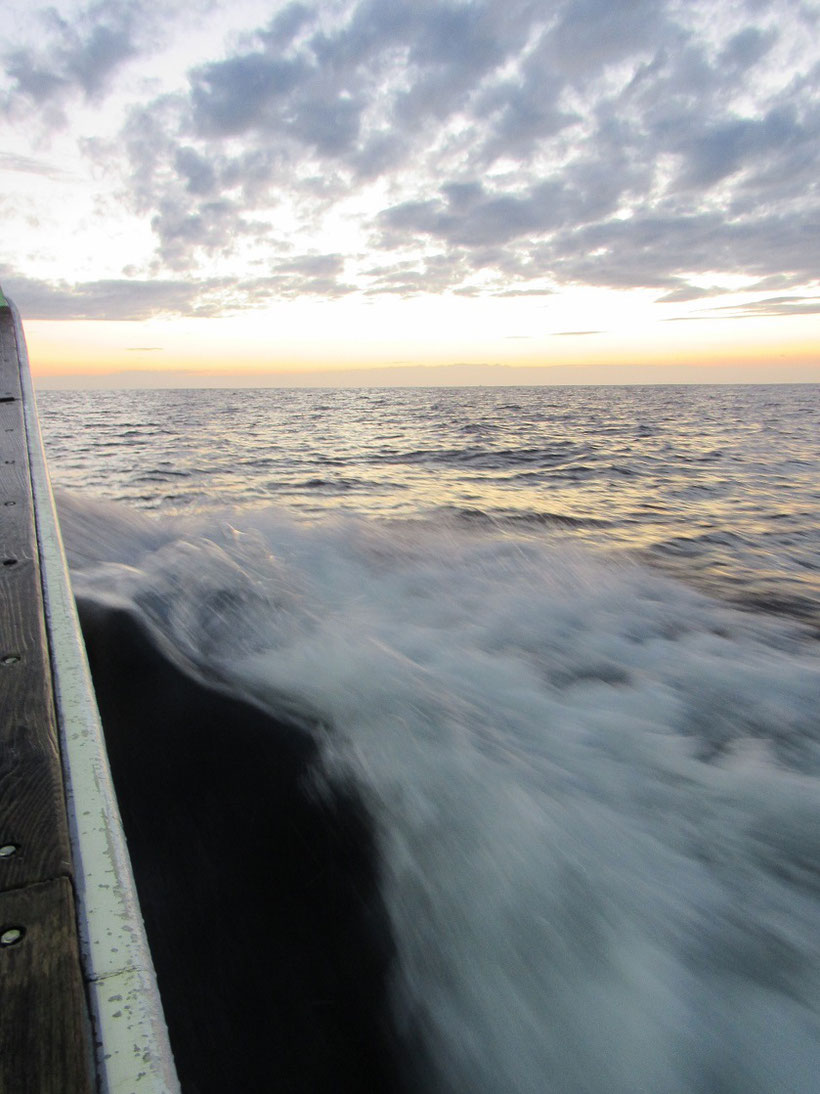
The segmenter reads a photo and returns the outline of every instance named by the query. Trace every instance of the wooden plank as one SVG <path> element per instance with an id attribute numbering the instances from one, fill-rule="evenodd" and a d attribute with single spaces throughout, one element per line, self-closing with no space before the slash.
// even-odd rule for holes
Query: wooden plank
<path id="1" fill-rule="evenodd" d="M 25 428 L 19 378 L 19 365 L 12 317 L 8 308 L 0 308 L 0 892 L 71 873 L 71 856 L 51 682 Z"/>
<path id="2" fill-rule="evenodd" d="M 91 1094 L 96 1085 L 92 1068 L 91 1038 L 78 941 L 71 874 L 72 865 L 45 618 L 17 340 L 10 308 L 0 305 L 0 1091 L 15 1094 Z"/>
<path id="3" fill-rule="evenodd" d="M 92 1094 L 95 1088 L 89 1052 L 88 1018 L 75 927 L 75 915 L 71 885 L 67 878 L 62 878 L 0 895 L 0 1090 L 12 1094 Z"/>
<path id="4" fill-rule="evenodd" d="M 108 1094 L 179 1094 L 179 1085 L 150 953 L 147 944 L 86 659 L 41 441 L 23 331 L 16 310 L 12 304 L 30 477 L 37 534 L 37 548 L 51 661 L 54 705 L 57 712 L 74 866 L 74 889 L 81 960 L 91 1018 L 99 1091 Z"/>

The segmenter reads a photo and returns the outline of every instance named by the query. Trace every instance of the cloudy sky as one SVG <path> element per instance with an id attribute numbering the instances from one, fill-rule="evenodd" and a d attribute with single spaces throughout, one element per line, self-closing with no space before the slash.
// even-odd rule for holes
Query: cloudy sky
<path id="1" fill-rule="evenodd" d="M 692 377 L 820 380 L 820 4 L 793 0 L 300 0 L 106 0 L 38 6 L 29 0 L 5 0 L 0 61 L 0 207 L 3 225 L 0 282 L 23 312 L 35 376 L 52 383 L 67 375 L 168 369 L 168 376 L 262 378 L 262 372 L 453 365 L 457 380 L 521 375 L 521 367 L 554 367 L 557 375 L 632 378 L 636 366 L 660 380 L 690 368 Z"/>

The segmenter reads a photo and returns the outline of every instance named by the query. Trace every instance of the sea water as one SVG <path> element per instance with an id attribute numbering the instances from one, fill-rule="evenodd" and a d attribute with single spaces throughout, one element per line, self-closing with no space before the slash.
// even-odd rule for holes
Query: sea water
<path id="1" fill-rule="evenodd" d="M 706 387 L 42 392 L 37 402 L 76 590 L 133 603 L 185 654 L 259 702 L 300 706 L 331 726 L 328 761 L 360 788 L 375 819 L 384 865 L 385 894 L 399 951 L 393 994 L 423 1034 L 429 1060 L 424 1092 L 571 1094 L 808 1094 L 817 1090 L 820 1029 L 820 387 Z"/>

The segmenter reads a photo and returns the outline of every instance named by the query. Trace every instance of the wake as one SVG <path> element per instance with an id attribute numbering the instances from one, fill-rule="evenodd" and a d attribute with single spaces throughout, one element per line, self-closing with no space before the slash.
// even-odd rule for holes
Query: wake
<path id="1" fill-rule="evenodd" d="M 413 1047 L 418 1091 L 636 1092 L 808 1094 L 814 1089 L 818 1023 L 818 705 L 820 678 L 815 646 L 797 626 L 731 610 L 638 566 L 618 565 L 571 545 L 556 533 L 519 536 L 511 529 L 436 528 L 422 522 L 296 524 L 272 509 L 157 522 L 69 496 L 60 506 L 77 592 L 94 602 L 116 594 L 202 671 L 217 672 L 233 691 L 270 710 L 310 712 L 333 729 L 321 740 L 322 764 L 336 785 L 354 787 L 373 822 L 379 855 L 379 886 L 396 948 L 387 979 L 398 1036 Z"/>

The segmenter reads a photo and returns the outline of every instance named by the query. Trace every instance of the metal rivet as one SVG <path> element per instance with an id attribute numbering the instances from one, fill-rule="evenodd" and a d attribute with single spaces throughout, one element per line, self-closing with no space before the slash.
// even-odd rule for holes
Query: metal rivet
<path id="1" fill-rule="evenodd" d="M 10 843 L 0 846 L 0 859 L 7 859 L 13 857 L 19 849 L 19 846 L 15 844 Z"/>
<path id="2" fill-rule="evenodd" d="M 3 930 L 0 934 L 0 945 L 6 947 L 14 945 L 21 941 L 25 932 L 23 927 L 10 927 Z"/>
<path id="3" fill-rule="evenodd" d="M 12 665 L 17 663 L 21 660 L 20 655 L 14 654 L 5 654 L 0 659 L 0 663 L 4 665 Z"/>

